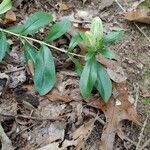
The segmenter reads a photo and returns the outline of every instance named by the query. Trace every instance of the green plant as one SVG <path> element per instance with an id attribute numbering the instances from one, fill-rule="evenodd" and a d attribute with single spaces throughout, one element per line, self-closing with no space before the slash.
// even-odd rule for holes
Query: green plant
<path id="1" fill-rule="evenodd" d="M 12 5 L 12 4 L 11 0 L 3 0 L 1 4 L 0 5 L 0 15 L 6 12 L 10 9 L 11 9 Z"/>
<path id="2" fill-rule="evenodd" d="M 78 33 L 71 39 L 70 44 L 68 50 L 70 53 L 74 48 L 75 46 L 82 42 L 86 45 L 87 51 L 86 55 L 85 56 L 85 64 L 84 68 L 81 64 L 79 66 L 79 61 L 71 56 L 70 56 L 75 64 L 77 71 L 80 76 L 80 82 L 79 84 L 81 93 L 84 98 L 88 98 L 90 95 L 94 87 L 96 88 L 106 103 L 109 99 L 112 93 L 112 84 L 110 79 L 104 66 L 97 61 L 96 58 L 96 54 L 100 54 L 107 58 L 111 59 L 115 59 L 115 53 L 108 48 L 109 45 L 113 43 L 120 37 L 123 35 L 123 31 L 111 32 L 106 35 L 103 34 L 103 27 L 101 19 L 99 17 L 95 17 L 92 22 L 90 31 L 86 31 L 85 33 Z"/>
<path id="3" fill-rule="evenodd" d="M 33 79 L 36 91 L 38 91 L 40 95 L 44 95 L 48 93 L 52 89 L 55 84 L 56 80 L 56 74 L 54 61 L 50 49 L 54 49 L 59 51 L 64 52 L 70 57 L 75 64 L 77 71 L 80 76 L 80 91 L 84 98 L 89 97 L 94 87 L 98 90 L 103 99 L 107 102 L 111 94 L 112 90 L 112 86 L 111 81 L 104 67 L 96 60 L 95 56 L 99 53 L 110 59 L 114 59 L 115 55 L 112 51 L 108 49 L 108 46 L 116 41 L 118 37 L 122 36 L 122 31 L 116 32 L 112 32 L 106 35 L 103 35 L 103 28 L 101 20 L 97 17 L 92 20 L 91 30 L 84 33 L 78 33 L 74 36 L 72 38 L 69 45 L 68 50 L 61 49 L 47 43 L 59 38 L 69 30 L 71 26 L 71 22 L 65 19 L 58 22 L 51 26 L 50 30 L 44 39 L 45 40 L 41 41 L 27 36 L 31 34 L 34 38 L 34 33 L 38 32 L 42 28 L 47 25 L 51 23 L 53 19 L 52 15 L 46 12 L 38 11 L 31 15 L 24 24 L 5 29 L 0 28 L 0 61 L 4 58 L 5 54 L 9 49 L 9 45 L 7 42 L 6 33 L 16 36 L 20 39 L 23 44 L 25 62 L 32 61 L 34 68 L 34 74 Z M 80 42 L 84 42 L 87 48 L 87 53 L 85 56 L 73 53 L 73 50 Z M 85 65 L 80 64 L 77 58 L 73 57 L 76 56 L 85 58 Z M 31 44 L 30 41 L 34 42 L 39 43 L 40 46 L 38 48 Z"/>

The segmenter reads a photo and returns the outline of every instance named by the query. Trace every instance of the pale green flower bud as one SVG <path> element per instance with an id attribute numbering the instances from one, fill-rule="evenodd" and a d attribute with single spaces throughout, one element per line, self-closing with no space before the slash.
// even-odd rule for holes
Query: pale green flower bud
<path id="1" fill-rule="evenodd" d="M 95 17 L 92 21 L 91 28 L 91 30 L 90 30 L 92 34 L 93 34 L 96 39 L 101 39 L 103 36 L 103 25 L 101 19 L 99 17 Z"/>

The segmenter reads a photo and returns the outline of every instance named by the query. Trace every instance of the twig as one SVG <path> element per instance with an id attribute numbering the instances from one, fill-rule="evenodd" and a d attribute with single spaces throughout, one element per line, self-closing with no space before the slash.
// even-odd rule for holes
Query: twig
<path id="1" fill-rule="evenodd" d="M 98 115 L 93 112 L 91 112 L 87 109 L 85 109 L 87 108 L 83 109 L 83 112 L 86 114 L 91 115 L 98 121 L 103 125 L 105 125 L 107 123 L 101 119 Z"/>
<path id="2" fill-rule="evenodd" d="M 135 98 L 134 107 L 137 108 L 137 105 L 139 97 L 139 87 L 138 83 L 134 83 L 133 85 L 135 93 Z"/>
<path id="3" fill-rule="evenodd" d="M 136 150 L 139 150 L 140 145 L 143 135 L 144 130 L 146 126 L 149 116 L 150 115 L 148 115 L 145 120 L 143 126 L 141 130 L 141 132 L 139 136 L 139 140 L 136 147 Z"/>
<path id="4" fill-rule="evenodd" d="M 3 72 L 7 74 L 17 72 L 21 71 L 25 69 L 25 67 L 21 67 L 15 70 L 11 70 L 9 71 L 10 70 Z"/>
<path id="5" fill-rule="evenodd" d="M 3 130 L 2 126 L 0 122 L 0 138 L 2 145 L 2 149 L 0 150 L 14 150 L 15 149 L 12 145 L 12 144 L 10 140 L 4 131 L 4 128 Z"/>
<path id="6" fill-rule="evenodd" d="M 138 25 L 134 22 L 134 24 L 141 33 L 146 37 L 149 42 L 150 42 L 150 38 L 146 35 Z"/>
<path id="7" fill-rule="evenodd" d="M 4 29 L 0 28 L 0 31 L 3 32 L 16 36 L 16 37 L 20 37 L 20 38 L 35 42 L 40 44 L 45 45 L 55 50 L 57 50 L 61 52 L 70 54 L 74 56 L 83 57 L 81 58 L 85 57 L 85 56 L 78 54 L 69 52 L 63 49 L 58 48 L 43 41 L 38 40 L 30 37 L 25 36 L 15 33 L 12 32 Z"/>
<path id="8" fill-rule="evenodd" d="M 149 143 L 150 145 L 150 139 L 149 139 L 141 146 L 142 147 L 138 149 L 141 150 L 142 150 L 147 146 L 148 146 Z"/>
<path id="9" fill-rule="evenodd" d="M 30 126 L 25 128 L 16 134 L 16 136 L 20 135 L 21 134 L 27 130 L 31 128 L 36 125 L 38 124 L 33 124 Z"/>
<path id="10" fill-rule="evenodd" d="M 129 142 L 135 146 L 138 144 L 126 136 L 125 137 L 124 136 L 125 140 Z"/>
<path id="11" fill-rule="evenodd" d="M 54 121 L 64 121 L 64 119 L 62 118 L 46 118 L 42 117 L 44 118 L 40 117 L 35 117 L 23 115 L 18 115 L 8 114 L 0 113 L 1 116 L 6 117 L 16 118 L 20 117 L 26 119 L 36 120 L 41 121 L 47 120 Z"/>
<path id="12" fill-rule="evenodd" d="M 125 12 L 126 12 L 126 11 L 118 1 L 119 0 L 115 0 L 115 1 L 120 8 Z"/>

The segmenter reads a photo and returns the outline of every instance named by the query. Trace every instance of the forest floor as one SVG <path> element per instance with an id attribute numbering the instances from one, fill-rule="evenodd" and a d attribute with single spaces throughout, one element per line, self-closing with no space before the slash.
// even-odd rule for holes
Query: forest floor
<path id="1" fill-rule="evenodd" d="M 146 24 L 134 23 L 125 19 L 123 15 L 124 11 L 132 9 L 133 3 L 137 0 L 119 1 L 123 9 L 113 0 L 101 0 L 87 0 L 83 4 L 84 0 L 65 0 L 61 1 L 49 0 L 16 0 L 13 5 L 13 10 L 17 16 L 17 20 L 16 24 L 28 18 L 28 16 L 36 11 L 41 10 L 51 12 L 55 20 L 60 20 L 65 17 L 73 21 L 77 24 L 79 23 L 86 26 L 93 17 L 98 16 L 102 19 L 105 32 L 121 29 L 125 29 L 125 34 L 118 42 L 111 46 L 117 55 L 117 60 L 123 69 L 127 78 L 127 86 L 123 84 L 118 86 L 124 91 L 128 89 L 129 100 L 131 104 L 122 102 L 125 105 L 129 106 L 133 110 L 129 110 L 126 106 L 118 107 L 113 106 L 111 102 L 107 105 L 97 102 L 99 98 L 98 94 L 92 94 L 88 103 L 85 102 L 80 95 L 78 84 L 80 80 L 74 70 L 73 65 L 68 62 L 68 58 L 66 54 L 55 51 L 52 52 L 55 58 L 58 82 L 52 91 L 48 95 L 41 97 L 35 92 L 32 79 L 28 74 L 23 59 L 23 49 L 21 43 L 15 38 L 10 35 L 11 50 L 6 56 L 4 60 L 0 65 L 1 72 L 5 73 L 13 80 L 9 82 L 11 88 L 7 88 L 2 98 L 0 98 L 0 116 L 2 127 L 12 143 L 13 146 L 18 150 L 36 150 L 34 149 L 44 150 L 48 149 L 50 150 L 77 149 L 94 150 L 105 149 L 105 144 L 107 143 L 109 150 L 146 150 L 150 149 L 150 69 L 150 37 L 145 37 L 143 33 L 149 36 L 150 34 L 150 26 Z M 62 38 L 52 43 L 54 45 L 58 47 L 65 48 L 68 44 L 68 40 L 66 36 L 63 36 Z M 42 39 L 45 33 L 35 34 L 36 39 Z M 111 118 L 116 119 L 112 127 L 110 122 Z M 0 81 L 0 85 L 6 82 L 4 80 L 1 76 Z M 140 125 L 138 117 L 140 119 L 141 125 Z M 145 143 L 147 145 L 142 148 Z M 101 136 L 104 139 L 101 141 Z M 106 136 L 108 140 L 106 143 Z M 96 104 L 93 102 L 95 100 Z"/>

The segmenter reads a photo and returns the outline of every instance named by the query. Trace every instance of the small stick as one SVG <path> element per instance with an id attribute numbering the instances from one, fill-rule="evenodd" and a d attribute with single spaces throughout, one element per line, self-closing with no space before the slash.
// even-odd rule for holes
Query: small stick
<path id="1" fill-rule="evenodd" d="M 25 67 L 22 67 L 18 68 L 19 69 L 8 71 L 10 70 L 4 72 L 7 74 L 17 72 L 21 71 L 25 69 Z"/>
<path id="2" fill-rule="evenodd" d="M 62 118 L 46 118 L 42 117 L 44 118 L 40 117 L 35 117 L 23 115 L 18 115 L 8 114 L 0 113 L 1 116 L 6 117 L 10 117 L 14 118 L 21 117 L 25 119 L 29 119 L 41 121 L 47 120 L 54 121 L 64 121 L 64 119 Z"/>
<path id="3" fill-rule="evenodd" d="M 135 92 L 135 98 L 134 107 L 137 108 L 137 105 L 139 97 L 139 87 L 138 83 L 134 83 L 133 85 Z"/>
<path id="4" fill-rule="evenodd" d="M 134 24 L 141 33 L 146 37 L 149 42 L 150 42 L 150 38 L 146 35 L 138 25 L 134 22 Z"/>
<path id="5" fill-rule="evenodd" d="M 125 12 L 126 12 L 126 11 L 118 1 L 119 0 L 115 0 L 115 1 L 120 8 Z"/>
<path id="6" fill-rule="evenodd" d="M 144 130 L 146 126 L 149 116 L 148 114 L 144 122 L 143 126 L 141 130 L 141 132 L 139 136 L 139 140 L 136 147 L 136 150 L 139 150 L 140 145 L 143 135 Z"/>

